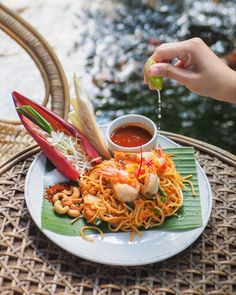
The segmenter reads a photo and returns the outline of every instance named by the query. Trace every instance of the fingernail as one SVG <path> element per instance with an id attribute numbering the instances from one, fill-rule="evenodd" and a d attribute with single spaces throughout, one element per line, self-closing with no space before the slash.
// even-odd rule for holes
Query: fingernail
<path id="1" fill-rule="evenodd" d="M 149 69 L 148 74 L 150 76 L 159 76 L 160 74 L 160 70 L 158 69 L 159 68 L 153 67 Z"/>

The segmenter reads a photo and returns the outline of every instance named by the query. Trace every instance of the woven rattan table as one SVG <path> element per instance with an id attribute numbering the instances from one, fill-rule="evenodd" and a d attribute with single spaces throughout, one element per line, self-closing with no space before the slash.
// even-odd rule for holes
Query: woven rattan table
<path id="1" fill-rule="evenodd" d="M 0 178 L 0 266 L 0 294 L 115 294 L 213 294 L 236 294 L 236 172 L 233 159 L 228 158 L 228 163 L 223 159 L 221 154 L 213 156 L 215 148 L 208 145 L 208 151 L 202 149 L 204 145 L 189 139 L 189 145 L 195 146 L 197 158 L 208 177 L 213 193 L 213 208 L 210 220 L 204 232 L 194 244 L 183 252 L 176 256 L 160 263 L 137 267 L 115 267 L 103 265 L 83 260 L 64 251 L 54 244 L 43 235 L 33 222 L 27 210 L 24 198 L 24 185 L 26 173 L 34 157 L 30 156 L 7 171 Z M 168 133 L 169 137 L 180 143 L 187 142 L 188 138 Z"/>

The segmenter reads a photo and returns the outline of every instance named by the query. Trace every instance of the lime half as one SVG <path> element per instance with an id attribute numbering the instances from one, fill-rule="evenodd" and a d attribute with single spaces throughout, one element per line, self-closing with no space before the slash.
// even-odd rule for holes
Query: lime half
<path id="1" fill-rule="evenodd" d="M 145 64 L 144 67 L 144 71 L 148 82 L 151 87 L 155 89 L 161 90 L 163 87 L 163 79 L 164 78 L 160 77 L 147 76 L 148 69 L 154 64 L 156 64 L 156 62 L 153 58 L 149 58 Z"/>

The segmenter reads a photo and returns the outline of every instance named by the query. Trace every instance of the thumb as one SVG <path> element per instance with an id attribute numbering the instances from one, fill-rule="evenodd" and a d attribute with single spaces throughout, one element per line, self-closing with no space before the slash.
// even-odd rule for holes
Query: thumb
<path id="1" fill-rule="evenodd" d="M 187 84 L 193 80 L 196 75 L 196 73 L 190 71 L 173 65 L 168 63 L 158 63 L 153 65 L 149 68 L 148 75 L 149 76 L 165 77 L 173 79 L 181 83 L 182 84 Z"/>

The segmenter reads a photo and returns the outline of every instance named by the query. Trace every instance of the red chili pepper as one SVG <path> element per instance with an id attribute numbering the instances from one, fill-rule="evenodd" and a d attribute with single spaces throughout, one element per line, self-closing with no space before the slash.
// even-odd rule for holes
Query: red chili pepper
<path id="1" fill-rule="evenodd" d="M 51 203 L 53 197 L 56 193 L 61 192 L 64 190 L 68 190 L 70 189 L 70 185 L 67 183 L 58 183 L 60 184 L 56 184 L 51 186 L 47 188 L 45 193 L 44 197 L 50 201 Z"/>
<path id="2" fill-rule="evenodd" d="M 140 163 L 139 168 L 137 174 L 136 178 L 137 177 L 138 178 L 140 176 L 141 172 L 143 159 L 142 154 L 142 146 L 140 146 Z"/>
<path id="3" fill-rule="evenodd" d="M 79 138 L 82 146 L 87 155 L 93 159 L 99 157 L 99 155 L 87 139 L 84 134 L 77 130 L 70 124 L 46 108 L 34 102 L 15 91 L 12 94 L 13 99 L 16 107 L 21 107 L 24 105 L 30 105 L 36 111 L 46 120 L 50 123 L 54 131 L 63 131 L 66 135 L 71 136 L 75 138 Z M 29 133 L 35 140 L 41 148 L 44 153 L 59 171 L 71 180 L 75 181 L 79 178 L 80 174 L 72 164 L 69 160 L 52 145 L 40 134 L 35 131 L 36 125 L 31 121 L 27 118 L 18 112 L 18 114 L 22 122 L 22 123 Z"/>
<path id="4" fill-rule="evenodd" d="M 145 164 L 150 168 L 152 169 L 154 166 L 153 160 L 151 159 L 149 160 L 147 160 Z"/>
<path id="5" fill-rule="evenodd" d="M 163 153 L 162 154 L 162 149 L 159 145 L 158 148 L 156 151 L 157 157 L 161 158 Z"/>
<path id="6" fill-rule="evenodd" d="M 167 165 L 168 164 L 164 163 L 156 170 L 157 175 L 159 175 L 164 172 L 167 167 Z"/>

